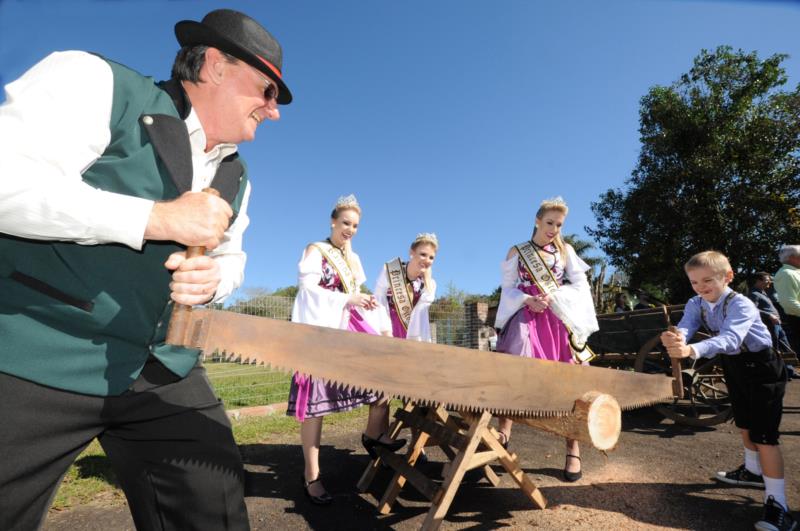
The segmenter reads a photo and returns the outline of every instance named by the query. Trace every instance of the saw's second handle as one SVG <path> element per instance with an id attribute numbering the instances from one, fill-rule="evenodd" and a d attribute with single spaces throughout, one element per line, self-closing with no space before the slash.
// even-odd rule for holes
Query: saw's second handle
<path id="1" fill-rule="evenodd" d="M 682 374 L 681 359 L 670 357 L 673 381 L 672 383 L 673 393 L 676 399 L 684 399 L 684 391 L 682 379 Z M 667 329 L 673 333 L 678 333 L 677 327 L 670 325 Z"/>
<path id="2" fill-rule="evenodd" d="M 176 304 L 174 306 L 171 318 L 168 327 L 166 339 L 166 343 L 174 345 L 188 345 L 186 335 L 191 316 L 191 305 Z M 194 258 L 205 254 L 205 247 L 201 246 L 189 246 L 185 252 L 186 259 Z M 216 189 L 210 188 L 204 188 L 203 192 L 211 194 L 220 197 L 220 193 Z"/>

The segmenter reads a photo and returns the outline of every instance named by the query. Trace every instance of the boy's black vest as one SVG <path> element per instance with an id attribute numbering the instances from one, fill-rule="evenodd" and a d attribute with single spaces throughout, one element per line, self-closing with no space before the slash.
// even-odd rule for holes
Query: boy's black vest
<path id="1" fill-rule="evenodd" d="M 163 343 L 172 306 L 169 302 L 171 273 L 163 265 L 169 255 L 184 248 L 174 243 L 147 241 L 140 252 L 120 244 L 92 245 L 22 239 L 0 233 L 0 371 L 51 387 L 93 395 L 117 395 L 123 393 L 137 377 L 151 353 L 178 376 L 185 376 L 197 362 L 197 350 L 168 346 Z M 155 200 L 172 200 L 191 188 L 192 164 L 188 133 L 183 120 L 191 108 L 179 83 L 170 81 L 161 85 L 123 66 L 110 61 L 114 82 L 109 144 L 101 157 L 83 173 L 83 180 L 91 186 L 111 192 Z M 213 183 L 238 213 L 247 180 L 245 168 L 235 153 L 222 162 Z"/>

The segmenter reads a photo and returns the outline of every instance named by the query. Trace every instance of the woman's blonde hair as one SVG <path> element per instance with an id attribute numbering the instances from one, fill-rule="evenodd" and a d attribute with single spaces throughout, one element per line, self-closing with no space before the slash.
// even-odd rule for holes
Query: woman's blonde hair
<path id="1" fill-rule="evenodd" d="M 421 245 L 428 244 L 433 246 L 434 250 L 438 251 L 439 243 L 436 234 L 432 233 L 419 233 L 409 247 L 414 251 Z M 423 278 L 425 287 L 429 292 L 435 290 L 435 282 L 432 277 L 432 272 L 430 267 L 423 274 Z"/>
<path id="2" fill-rule="evenodd" d="M 693 255 L 684 265 L 684 269 L 687 273 L 690 270 L 705 267 L 710 268 L 715 275 L 723 276 L 732 271 L 728 258 L 723 254 L 717 251 L 711 250 L 707 250 Z"/>
<path id="3" fill-rule="evenodd" d="M 546 213 L 553 211 L 559 212 L 566 216 L 569 210 L 567 205 L 561 196 L 556 196 L 542 201 L 536 214 L 536 218 L 541 220 Z M 560 231 L 554 241 L 554 243 L 559 252 L 563 263 L 566 263 L 566 245 L 562 238 Z M 532 239 L 536 233 L 536 225 L 530 238 Z"/>

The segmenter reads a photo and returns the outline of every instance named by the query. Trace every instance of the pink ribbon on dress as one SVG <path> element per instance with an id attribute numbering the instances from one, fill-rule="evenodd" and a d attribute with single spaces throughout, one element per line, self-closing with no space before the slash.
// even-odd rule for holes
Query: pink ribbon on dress
<path id="1" fill-rule="evenodd" d="M 297 387 L 297 398 L 295 416 L 300 423 L 304 421 L 308 403 L 310 392 L 311 377 L 297 373 L 294 376 Z"/>
<path id="2" fill-rule="evenodd" d="M 311 387 L 311 377 L 296 372 L 294 376 L 297 387 L 297 397 L 295 417 L 300 422 L 304 421 L 309 399 Z M 350 317 L 347 330 L 355 332 L 366 333 L 374 335 L 379 335 L 367 322 L 355 307 L 350 307 Z"/>
<path id="3" fill-rule="evenodd" d="M 531 347 L 531 357 L 569 363 L 574 363 L 569 346 L 569 338 L 565 326 L 549 307 L 542 312 L 536 313 L 527 306 L 524 307 Z M 520 290 L 529 295 L 537 295 L 541 293 L 537 286 L 533 285 L 526 286 L 517 286 Z"/>

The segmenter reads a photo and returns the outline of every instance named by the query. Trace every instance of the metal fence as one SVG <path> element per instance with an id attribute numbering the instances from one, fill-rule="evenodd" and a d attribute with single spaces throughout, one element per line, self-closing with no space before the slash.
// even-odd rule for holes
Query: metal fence
<path id="1" fill-rule="evenodd" d="M 228 409 L 280 403 L 287 401 L 291 376 L 262 366 L 248 365 L 226 362 L 212 354 L 206 356 L 204 363 L 213 387 Z M 486 303 L 461 304 L 451 301 L 435 301 L 431 308 L 430 315 L 434 342 L 439 343 L 488 350 L 494 331 L 487 323 L 492 317 Z M 262 296 L 229 306 L 223 310 L 270 318 L 290 320 L 294 297 Z"/>

